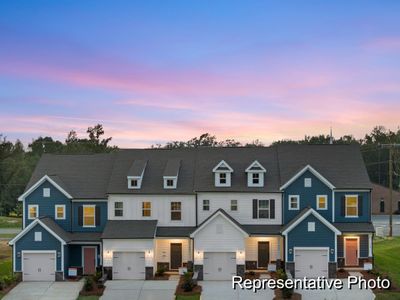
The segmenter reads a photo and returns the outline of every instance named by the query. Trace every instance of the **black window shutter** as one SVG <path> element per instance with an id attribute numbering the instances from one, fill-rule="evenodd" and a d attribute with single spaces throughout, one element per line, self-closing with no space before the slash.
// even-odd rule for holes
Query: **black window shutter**
<path id="1" fill-rule="evenodd" d="M 362 216 L 363 214 L 363 198 L 360 194 L 358 197 L 358 216 Z"/>
<path id="2" fill-rule="evenodd" d="M 83 226 L 83 206 L 79 206 L 78 209 L 78 226 Z"/>
<path id="3" fill-rule="evenodd" d="M 100 226 L 101 216 L 101 208 L 100 206 L 96 206 L 95 208 L 96 216 L 96 226 Z"/>
<path id="4" fill-rule="evenodd" d="M 270 199 L 270 219 L 275 219 L 275 201 L 274 199 Z"/>
<path id="5" fill-rule="evenodd" d="M 342 196 L 341 199 L 341 216 L 345 216 L 346 203 L 345 196 Z"/>
<path id="6" fill-rule="evenodd" d="M 257 219 L 258 217 L 258 201 L 257 199 L 253 199 L 253 219 Z"/>

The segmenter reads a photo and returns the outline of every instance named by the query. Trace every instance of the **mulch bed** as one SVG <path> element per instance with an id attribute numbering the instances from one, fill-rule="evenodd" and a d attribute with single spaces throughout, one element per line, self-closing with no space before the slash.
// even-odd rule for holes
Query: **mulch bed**
<path id="1" fill-rule="evenodd" d="M 169 276 L 168 274 L 164 274 L 162 275 L 155 275 L 153 276 L 153 280 L 169 280 Z"/>
<path id="2" fill-rule="evenodd" d="M 93 289 L 90 291 L 85 291 L 83 287 L 79 294 L 79 295 L 84 296 L 102 296 L 105 289 L 105 287 L 98 287 L 98 285 L 97 284 L 93 284 Z"/>
<path id="3" fill-rule="evenodd" d="M 400 292 L 400 288 L 395 285 L 391 279 L 391 284 L 390 289 L 373 289 L 373 292 L 376 293 L 395 292 Z M 363 275 L 363 278 L 367 280 L 372 279 L 377 279 L 378 276 L 367 271 L 363 271 L 359 272 Z M 386 276 L 382 275 L 384 276 L 380 276 L 382 279 L 386 277 Z"/>
<path id="4" fill-rule="evenodd" d="M 189 296 L 199 294 L 201 294 L 202 290 L 202 288 L 200 285 L 196 285 L 193 289 L 193 290 L 189 292 L 185 292 L 183 288 L 181 287 L 184 282 L 184 278 L 185 277 L 181 276 L 178 283 L 176 290 L 175 295 L 185 295 Z"/>
<path id="5" fill-rule="evenodd" d="M 338 271 L 337 272 L 337 278 L 340 279 L 347 279 L 349 275 L 349 272 L 346 270 L 342 269 Z"/>
<path id="6" fill-rule="evenodd" d="M 249 280 L 259 279 L 260 275 L 260 273 L 256 273 L 252 274 L 254 273 L 251 274 L 247 272 L 246 274 L 245 272 L 244 279 L 251 279 Z"/>
<path id="7" fill-rule="evenodd" d="M 274 300 L 281 300 L 286 299 L 297 300 L 301 300 L 302 298 L 300 294 L 298 293 L 293 293 L 291 298 L 283 298 L 282 293 L 283 292 L 279 289 L 275 289 L 275 295 Z"/>
<path id="8" fill-rule="evenodd" d="M 16 286 L 19 282 L 17 281 L 18 282 L 14 282 L 8 286 L 0 290 L 5 294 L 6 294 Z"/>

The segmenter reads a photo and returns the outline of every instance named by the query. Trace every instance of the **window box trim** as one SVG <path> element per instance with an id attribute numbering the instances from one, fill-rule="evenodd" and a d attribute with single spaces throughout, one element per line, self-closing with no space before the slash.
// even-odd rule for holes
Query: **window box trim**
<path id="1" fill-rule="evenodd" d="M 298 195 L 288 195 L 288 210 L 299 210 L 300 208 L 300 196 Z M 297 208 L 292 208 L 291 205 L 291 198 L 296 198 L 297 200 Z"/>
<path id="2" fill-rule="evenodd" d="M 316 206 L 317 210 L 328 210 L 328 196 L 326 195 L 316 195 Z M 325 198 L 325 208 L 323 208 L 319 207 L 319 198 L 322 198 L 320 197 Z"/>
<path id="3" fill-rule="evenodd" d="M 35 204 L 32 204 L 28 205 L 28 218 L 29 220 L 33 220 L 39 217 L 39 205 Z M 36 216 L 32 218 L 30 215 L 30 208 L 32 207 L 36 207 Z"/>
<path id="4" fill-rule="evenodd" d="M 124 215 L 124 202 L 122 201 L 115 201 L 114 204 L 114 217 L 119 218 L 123 217 Z M 122 203 L 122 208 L 116 208 L 116 203 Z M 116 211 L 122 211 L 122 215 L 118 216 L 116 215 Z"/>
<path id="5" fill-rule="evenodd" d="M 66 218 L 66 205 L 62 204 L 63 205 L 55 205 L 55 219 L 58 220 L 65 220 Z M 63 209 L 63 215 L 62 217 L 58 217 L 58 211 L 57 211 L 61 206 Z"/>
<path id="6" fill-rule="evenodd" d="M 359 195 L 357 194 L 349 194 L 345 195 L 345 218 L 358 218 L 359 216 L 358 207 Z M 351 197 L 355 197 L 357 200 L 355 207 L 356 209 L 356 214 L 354 215 L 347 215 L 347 199 Z M 355 206 L 350 206 L 353 207 Z"/>
<path id="7" fill-rule="evenodd" d="M 96 205 L 83 205 L 82 208 L 83 206 L 82 213 L 82 219 L 83 217 L 82 223 L 82 227 L 87 228 L 95 228 L 96 226 Z M 85 225 L 85 208 L 89 207 L 87 208 L 91 207 L 94 208 L 94 214 L 93 218 L 94 222 L 93 221 L 94 225 Z"/>

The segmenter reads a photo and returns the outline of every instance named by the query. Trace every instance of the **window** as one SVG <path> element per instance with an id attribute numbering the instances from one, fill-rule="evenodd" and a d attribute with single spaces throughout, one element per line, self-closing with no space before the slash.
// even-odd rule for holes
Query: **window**
<path id="1" fill-rule="evenodd" d="M 210 200 L 203 200 L 203 211 L 209 211 L 210 209 Z"/>
<path id="2" fill-rule="evenodd" d="M 50 188 L 43 188 L 43 197 L 50 197 Z"/>
<path id="3" fill-rule="evenodd" d="M 381 198 L 380 203 L 380 212 L 383 213 L 385 212 L 385 203 L 383 198 Z"/>
<path id="4" fill-rule="evenodd" d="M 115 202 L 114 205 L 114 216 L 117 217 L 122 217 L 123 215 L 123 202 Z"/>
<path id="5" fill-rule="evenodd" d="M 95 205 L 83 205 L 83 227 L 95 227 Z"/>
<path id="6" fill-rule="evenodd" d="M 42 241 L 42 232 L 35 232 L 34 235 L 34 240 L 35 242 L 39 242 Z"/>
<path id="7" fill-rule="evenodd" d="M 150 217 L 151 215 L 151 202 L 142 202 L 142 216 L 145 217 Z"/>
<path id="8" fill-rule="evenodd" d="M 128 189 L 140 189 L 141 187 L 142 177 L 138 176 L 129 176 L 127 177 L 128 183 Z"/>
<path id="9" fill-rule="evenodd" d="M 227 182 L 227 174 L 225 173 L 219 173 L 219 182 L 221 185 L 225 185 Z"/>
<path id="10" fill-rule="evenodd" d="M 171 220 L 181 220 L 181 202 L 171 202 Z"/>
<path id="11" fill-rule="evenodd" d="M 56 205 L 55 208 L 55 219 L 65 219 L 65 205 Z"/>
<path id="12" fill-rule="evenodd" d="M 311 187 L 312 185 L 312 179 L 310 178 L 305 178 L 304 181 L 304 186 L 307 187 Z"/>
<path id="13" fill-rule="evenodd" d="M 399 213 L 400 211 L 400 201 L 398 201 L 398 208 L 397 209 Z"/>
<path id="14" fill-rule="evenodd" d="M 258 207 L 258 217 L 261 218 L 268 218 L 270 217 L 269 204 L 269 200 L 259 200 Z"/>
<path id="15" fill-rule="evenodd" d="M 346 195 L 345 200 L 346 204 L 345 202 L 346 209 L 345 211 L 346 213 L 346 217 L 357 217 L 358 215 L 358 196 L 356 195 Z"/>
<path id="16" fill-rule="evenodd" d="M 238 201 L 236 200 L 231 200 L 231 211 L 237 211 L 238 209 Z"/>
<path id="17" fill-rule="evenodd" d="M 138 187 L 138 180 L 136 179 L 131 179 L 130 182 L 131 187 Z"/>
<path id="18" fill-rule="evenodd" d="M 170 187 L 174 186 L 174 180 L 172 179 L 167 179 L 167 186 Z"/>
<path id="19" fill-rule="evenodd" d="M 39 211 L 38 205 L 28 205 L 28 219 L 34 219 L 38 217 L 39 215 L 38 209 Z"/>
<path id="20" fill-rule="evenodd" d="M 289 210 L 299 210 L 299 196 L 297 195 L 289 195 Z"/>
<path id="21" fill-rule="evenodd" d="M 177 187 L 177 177 L 164 177 L 164 189 L 176 189 Z"/>
<path id="22" fill-rule="evenodd" d="M 315 232 L 315 222 L 308 222 L 308 231 L 311 232 Z"/>
<path id="23" fill-rule="evenodd" d="M 252 182 L 254 185 L 258 185 L 260 180 L 260 174 L 258 173 L 252 173 Z"/>
<path id="24" fill-rule="evenodd" d="M 318 195 L 316 196 L 317 202 L 317 209 L 320 210 L 327 210 L 327 195 Z"/>

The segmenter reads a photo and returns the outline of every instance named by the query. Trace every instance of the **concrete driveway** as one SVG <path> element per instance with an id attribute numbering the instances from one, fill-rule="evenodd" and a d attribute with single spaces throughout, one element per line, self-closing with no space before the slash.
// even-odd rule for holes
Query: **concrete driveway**
<path id="1" fill-rule="evenodd" d="M 251 291 L 238 289 L 236 290 L 232 289 L 232 281 L 202 281 L 198 284 L 202 286 L 202 294 L 201 296 L 202 300 L 220 300 L 224 299 L 237 300 L 259 300 L 274 299 L 274 291 L 269 289 L 257 291 L 259 292 L 255 293 Z"/>
<path id="2" fill-rule="evenodd" d="M 105 283 L 106 288 L 103 295 L 100 299 L 103 300 L 129 299 L 132 300 L 158 300 L 162 299 L 169 300 L 173 300 L 176 287 L 178 282 L 175 280 L 117 280 L 110 280 Z"/>
<path id="3" fill-rule="evenodd" d="M 4 297 L 3 300 L 40 300 L 49 300 L 53 299 L 66 300 L 76 300 L 83 285 L 83 281 L 78 282 L 21 282 Z"/>

